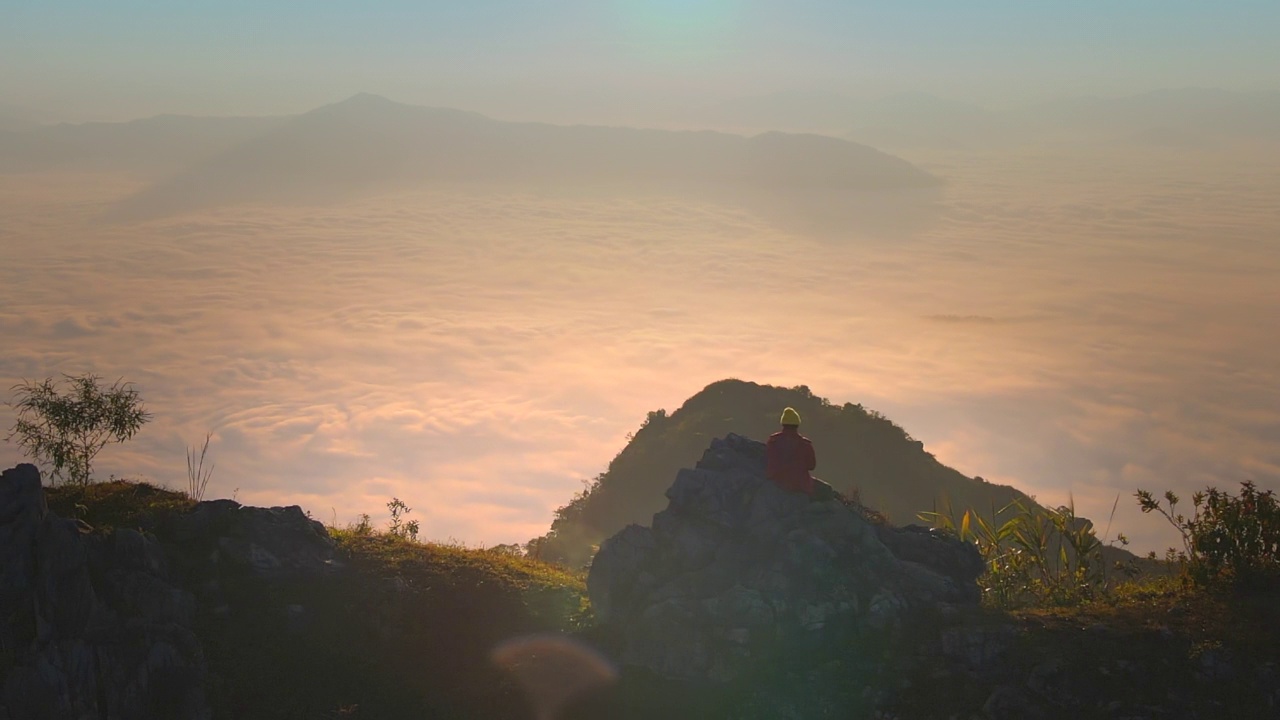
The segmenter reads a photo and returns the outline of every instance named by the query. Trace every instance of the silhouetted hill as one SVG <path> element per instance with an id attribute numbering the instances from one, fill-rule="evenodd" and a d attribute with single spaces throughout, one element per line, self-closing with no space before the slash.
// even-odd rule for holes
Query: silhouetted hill
<path id="1" fill-rule="evenodd" d="M 148 189 L 117 207 L 120 219 L 157 217 L 205 207 L 245 202 L 315 202 L 414 183 L 510 184 L 523 188 L 558 187 L 680 190 L 684 188 L 713 187 L 752 191 L 801 193 L 814 189 L 854 192 L 934 187 L 937 179 L 903 160 L 865 146 L 830 137 L 768 133 L 749 138 L 717 132 L 686 132 L 505 122 L 463 111 L 404 105 L 365 93 L 290 119 L 269 132 L 245 142 Z"/>
<path id="2" fill-rule="evenodd" d="M 590 489 L 560 510 L 542 547 L 542 556 L 580 565 L 591 557 L 592 546 L 632 523 L 648 525 L 654 513 L 666 507 L 665 491 L 681 467 L 692 467 L 712 439 L 732 432 L 761 440 L 777 430 L 780 411 L 788 405 L 797 409 L 803 418 L 802 432 L 814 441 L 819 461 L 815 474 L 846 494 L 857 494 L 863 503 L 885 513 L 896 524 L 916 522 L 916 514 L 948 500 L 954 508 L 999 509 L 1016 499 L 1032 502 L 1019 490 L 969 477 L 941 463 L 903 429 L 876 412 L 855 404 L 833 405 L 804 387 L 782 388 L 729 379 L 711 385 L 689 399 L 674 413 L 654 412 Z"/>
<path id="3" fill-rule="evenodd" d="M 285 122 L 285 117 L 195 117 L 163 115 L 124 123 L 93 123 L 48 125 L 0 131 L 0 173 L 27 172 L 63 169 L 116 171 L 154 176 L 173 173 L 232 148 Z"/>

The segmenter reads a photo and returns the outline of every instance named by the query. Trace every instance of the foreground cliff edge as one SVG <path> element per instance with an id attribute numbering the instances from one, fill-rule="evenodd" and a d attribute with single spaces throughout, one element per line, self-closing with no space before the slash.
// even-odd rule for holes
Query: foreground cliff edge
<path id="1" fill-rule="evenodd" d="M 926 531 L 878 525 L 855 503 L 816 503 L 779 493 L 762 479 L 757 442 L 732 435 L 712 442 L 699 467 L 680 472 L 651 528 L 628 528 L 605 544 L 590 573 L 593 619 L 581 574 L 507 553 L 419 543 L 363 528 L 325 528 L 297 508 L 251 508 L 226 500 L 196 503 L 167 490 L 125 482 L 44 489 L 33 465 L 5 470 L 0 489 L 0 718 L 575 718 L 1274 718 L 1280 710 L 1280 634 L 1275 593 L 1246 597 L 1188 593 L 1166 583 L 1082 608 L 1001 613 L 974 604 L 972 555 L 953 541 Z M 514 673 L 494 666 L 493 650 L 511 639 L 552 636 L 602 662 L 614 683 L 582 683 L 582 672 L 548 650 L 524 655 Z M 554 696 L 558 713 L 535 715 L 530 700 Z M 569 697 L 568 686 L 593 689 Z"/>
<path id="2" fill-rule="evenodd" d="M 509 555 L 410 541 L 360 529 L 332 530 L 308 518 L 300 508 L 252 508 L 227 500 L 193 503 L 180 494 L 143 484 L 116 482 L 44 490 L 35 466 L 19 465 L 0 477 L 0 719 L 110 718 L 134 719 L 322 717 L 523 717 L 526 705 L 511 677 L 489 663 L 489 652 L 501 641 L 531 633 L 572 631 L 582 610 L 582 581 L 556 568 Z"/>

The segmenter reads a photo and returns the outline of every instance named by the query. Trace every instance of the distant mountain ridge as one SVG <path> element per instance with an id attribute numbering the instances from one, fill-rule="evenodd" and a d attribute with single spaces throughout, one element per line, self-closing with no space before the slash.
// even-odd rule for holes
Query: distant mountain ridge
<path id="1" fill-rule="evenodd" d="M 936 187 L 938 179 L 904 160 L 865 146 L 831 137 L 769 133 L 748 137 L 708 131 L 688 132 L 593 126 L 567 126 L 499 121 L 466 111 L 405 105 L 378 96 L 364 94 L 300 115 L 157 184 L 121 204 L 117 214 L 126 219 L 158 217 L 211 206 L 250 202 L 322 201 L 412 183 L 500 183 L 529 188 L 566 186 L 675 189 L 697 186 L 731 187 L 749 191 L 805 192 L 808 188 L 854 192 Z"/>
<path id="2" fill-rule="evenodd" d="M 807 387 L 783 388 L 730 379 L 714 383 L 693 396 L 674 412 L 654 411 L 596 482 L 558 511 L 549 534 L 537 542 L 544 557 L 576 565 L 591 558 L 592 546 L 630 524 L 648 525 L 654 513 L 667 506 L 664 493 L 681 468 L 693 466 L 712 439 L 734 433 L 761 440 L 777 430 L 780 411 L 788 405 L 797 409 L 803 420 L 801 430 L 817 446 L 818 466 L 814 474 L 846 494 L 857 494 L 864 504 L 887 514 L 897 525 L 917 522 L 917 513 L 949 505 L 955 509 L 998 510 L 1016 499 L 1038 508 L 1033 500 L 1017 489 L 966 476 L 940 462 L 904 430 L 875 411 L 850 403 L 835 405 L 813 394 Z"/>

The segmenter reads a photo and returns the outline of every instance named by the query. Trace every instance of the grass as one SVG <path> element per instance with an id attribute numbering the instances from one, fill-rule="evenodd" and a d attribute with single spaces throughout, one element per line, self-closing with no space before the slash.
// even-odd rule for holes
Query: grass
<path id="1" fill-rule="evenodd" d="M 1144 631 L 1168 632 L 1197 648 L 1216 646 L 1230 647 L 1239 657 L 1263 662 L 1280 660 L 1280 594 L 1277 590 L 1237 591 L 1225 586 L 1206 588 L 1187 588 L 1179 578 L 1170 576 L 1122 585 L 1112 597 L 1087 604 L 1070 612 L 1060 609 L 1035 609 L 1023 611 L 1017 616 L 1028 618 L 1040 618 L 1047 624 L 1065 621 L 1076 623 L 1099 623 L 1136 633 Z"/>
<path id="2" fill-rule="evenodd" d="M 195 502 L 182 493 L 137 481 L 113 479 L 109 481 L 82 485 L 67 483 L 45 488 L 46 501 L 50 509 L 63 517 L 80 519 L 97 529 L 105 530 L 123 528 L 153 530 L 163 518 L 185 511 L 194 506 Z"/>
<path id="3" fill-rule="evenodd" d="M 1012 685 L 1029 691 L 1048 718 L 1079 719 L 1082 707 L 1088 717 L 1172 717 L 1271 718 L 1276 709 L 1267 707 L 1257 682 L 1256 669 L 1280 661 L 1280 595 L 1273 591 L 1247 594 L 1186 587 L 1177 578 L 1163 577 L 1122 584 L 1109 597 L 1072 606 L 1026 608 L 1007 612 L 985 607 L 974 612 L 983 618 L 968 618 L 965 625 L 992 623 L 1013 627 L 1016 634 L 995 677 L 974 679 L 935 656 L 905 670 L 912 690 L 901 694 L 891 713 L 900 720 L 949 717 L 943 708 L 962 717 L 977 713 L 996 685 Z M 1218 678 L 1206 671 L 1205 654 L 1212 651 L 1226 658 L 1232 673 Z M 1054 703 L 1065 697 L 1081 703 L 1078 707 Z M 1159 706 L 1174 714 L 1152 713 Z"/>
<path id="4" fill-rule="evenodd" d="M 509 637 L 539 632 L 571 631 L 588 619 L 582 580 L 556 568 L 502 554 L 433 543 L 418 543 L 384 534 L 335 532 L 341 558 L 350 571 L 335 578 L 268 584 L 251 577 L 224 578 L 223 585 L 233 616 L 228 620 L 206 617 L 206 652 L 225 688 L 215 714 L 225 718 L 314 717 L 346 707 L 346 717 L 369 718 L 430 717 L 524 717 L 523 701 L 512 682 L 489 663 L 488 652 Z M 292 632 L 283 621 L 291 604 L 305 607 L 305 624 Z"/>
<path id="5" fill-rule="evenodd" d="M 212 438 L 212 432 L 208 432 L 197 454 L 196 448 L 190 446 L 187 450 L 187 470 L 188 488 L 187 493 L 188 497 L 198 502 L 203 500 L 210 479 L 215 466 L 212 462 L 206 468 L 205 463 L 210 442 Z"/>
<path id="6" fill-rule="evenodd" d="M 590 623 L 589 605 L 586 601 L 585 575 L 560 566 L 513 554 L 468 548 L 452 543 L 417 542 L 383 533 L 359 533 L 346 530 L 330 530 L 340 550 L 362 573 L 399 577 L 412 588 L 432 588 L 438 591 L 469 592 L 480 586 L 504 595 L 518 596 L 523 607 L 537 618 L 545 620 L 562 629 L 575 629 Z"/>

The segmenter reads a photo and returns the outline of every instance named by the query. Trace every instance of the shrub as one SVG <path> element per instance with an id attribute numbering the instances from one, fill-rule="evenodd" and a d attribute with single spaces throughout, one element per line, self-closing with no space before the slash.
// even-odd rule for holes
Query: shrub
<path id="1" fill-rule="evenodd" d="M 1181 534 L 1183 550 L 1169 549 L 1168 556 L 1182 564 L 1185 577 L 1192 582 L 1203 585 L 1225 580 L 1244 587 L 1280 580 L 1280 504 L 1272 490 L 1260 491 L 1252 481 L 1243 481 L 1238 497 L 1210 486 L 1192 496 L 1192 513 L 1189 518 L 1178 512 L 1179 497 L 1171 491 L 1164 492 L 1164 505 L 1149 492 L 1141 489 L 1134 494 L 1143 513 L 1158 512 Z"/>
<path id="2" fill-rule="evenodd" d="M 14 404 L 18 417 L 7 439 L 12 440 L 16 437 L 25 454 L 36 460 L 51 463 L 53 478 L 64 478 L 72 484 L 86 485 L 91 481 L 92 462 L 97 453 L 110 442 L 123 442 L 132 437 L 152 416 L 144 409 L 137 391 L 128 383 L 118 380 L 109 387 L 102 387 L 96 375 L 86 373 L 78 376 L 63 375 L 70 388 L 63 394 L 53 378 L 39 382 L 27 381 L 13 387 L 18 399 Z"/>

